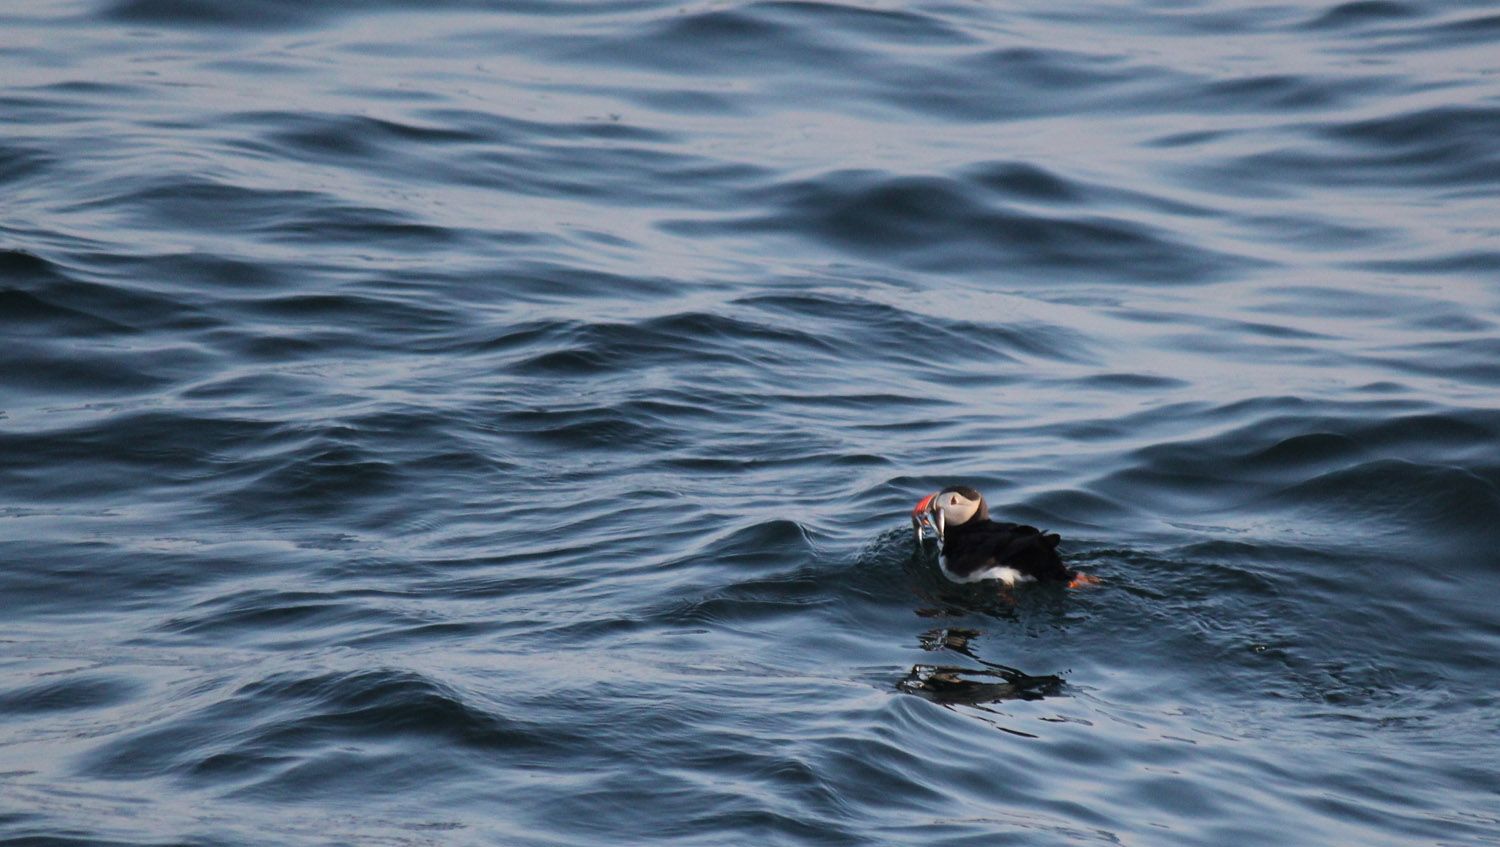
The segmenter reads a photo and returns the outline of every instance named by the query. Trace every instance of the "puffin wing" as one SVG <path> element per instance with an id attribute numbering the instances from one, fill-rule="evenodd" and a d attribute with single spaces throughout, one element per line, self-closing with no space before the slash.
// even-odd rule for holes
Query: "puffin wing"
<path id="1" fill-rule="evenodd" d="M 1017 526 L 1010 541 L 997 555 L 999 562 L 1039 581 L 1068 582 L 1074 575 L 1063 563 L 1056 549 L 1061 539 L 1059 534 L 1042 532 L 1034 527 L 1021 525 Z"/>
<path id="2" fill-rule="evenodd" d="M 970 575 L 982 569 L 997 566 L 1010 567 L 1037 581 L 1068 581 L 1072 576 L 1055 550 L 1061 537 L 1054 533 L 1045 533 L 1032 526 L 989 521 L 950 539 L 944 550 L 949 570 L 961 577 Z"/>

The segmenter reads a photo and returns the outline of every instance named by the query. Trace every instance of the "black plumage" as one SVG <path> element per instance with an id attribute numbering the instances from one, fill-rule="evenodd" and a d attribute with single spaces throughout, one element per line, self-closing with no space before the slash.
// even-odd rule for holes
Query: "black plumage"
<path id="1" fill-rule="evenodd" d="M 977 510 L 963 523 L 948 521 L 939 540 L 942 565 L 952 579 L 963 581 L 984 577 L 976 575 L 993 568 L 1011 568 L 1022 578 L 1040 582 L 1069 583 L 1080 575 L 1065 565 L 1056 549 L 1061 539 L 1058 534 L 1045 532 L 1029 525 L 994 521 L 989 516 L 987 503 L 977 490 L 962 485 L 945 489 L 927 501 L 934 510 L 941 509 L 943 495 L 956 493 L 966 500 L 977 503 Z"/>
<path id="2" fill-rule="evenodd" d="M 963 524 L 948 527 L 943 538 L 941 552 L 946 570 L 959 580 L 971 578 L 976 572 L 995 567 L 1010 567 L 1026 577 L 1042 582 L 1070 582 L 1077 574 L 1065 566 L 1056 549 L 1061 539 L 1058 534 L 1043 532 L 1032 526 L 991 520 L 977 516 Z"/>

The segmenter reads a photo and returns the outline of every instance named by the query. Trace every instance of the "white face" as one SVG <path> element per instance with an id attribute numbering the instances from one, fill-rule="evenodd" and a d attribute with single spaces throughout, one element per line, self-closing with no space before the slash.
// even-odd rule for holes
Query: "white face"
<path id="1" fill-rule="evenodd" d="M 964 524 L 978 512 L 980 504 L 978 500 L 971 500 L 956 492 L 944 492 L 939 494 L 934 506 L 942 515 L 941 525 L 951 526 Z"/>

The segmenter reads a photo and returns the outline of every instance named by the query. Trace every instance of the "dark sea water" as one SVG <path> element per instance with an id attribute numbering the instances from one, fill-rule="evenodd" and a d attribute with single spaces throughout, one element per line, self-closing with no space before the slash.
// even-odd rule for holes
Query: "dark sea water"
<path id="1" fill-rule="evenodd" d="M 1500 7 L 1493 3 L 973 2 L 83 0 L 0 4 L 0 837 L 4 845 L 1072 845 L 1500 845 Z M 1061 531 L 1068 560 L 1103 581 L 1090 590 L 953 586 L 913 550 L 906 514 L 919 496 L 955 481 L 981 487 L 997 516 Z"/>

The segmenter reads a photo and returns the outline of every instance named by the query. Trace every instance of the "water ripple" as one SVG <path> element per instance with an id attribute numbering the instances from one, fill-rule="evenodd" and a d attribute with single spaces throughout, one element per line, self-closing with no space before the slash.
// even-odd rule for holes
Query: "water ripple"
<path id="1" fill-rule="evenodd" d="M 1500 500 L 1495 197 L 1494 12 L 1376 0 L 1305 6 L 787 2 L 349 3 L 105 0 L 5 12 L 0 154 L 0 523 L 0 842 L 141 844 L 978 843 L 1490 843 L 1500 825 L 1493 801 L 1498 620 L 1490 597 Z M 1100 580 L 1089 590 L 952 584 L 912 543 L 906 516 L 918 496 L 955 482 L 980 487 L 996 516 L 1058 530 L 1068 562 Z"/>

